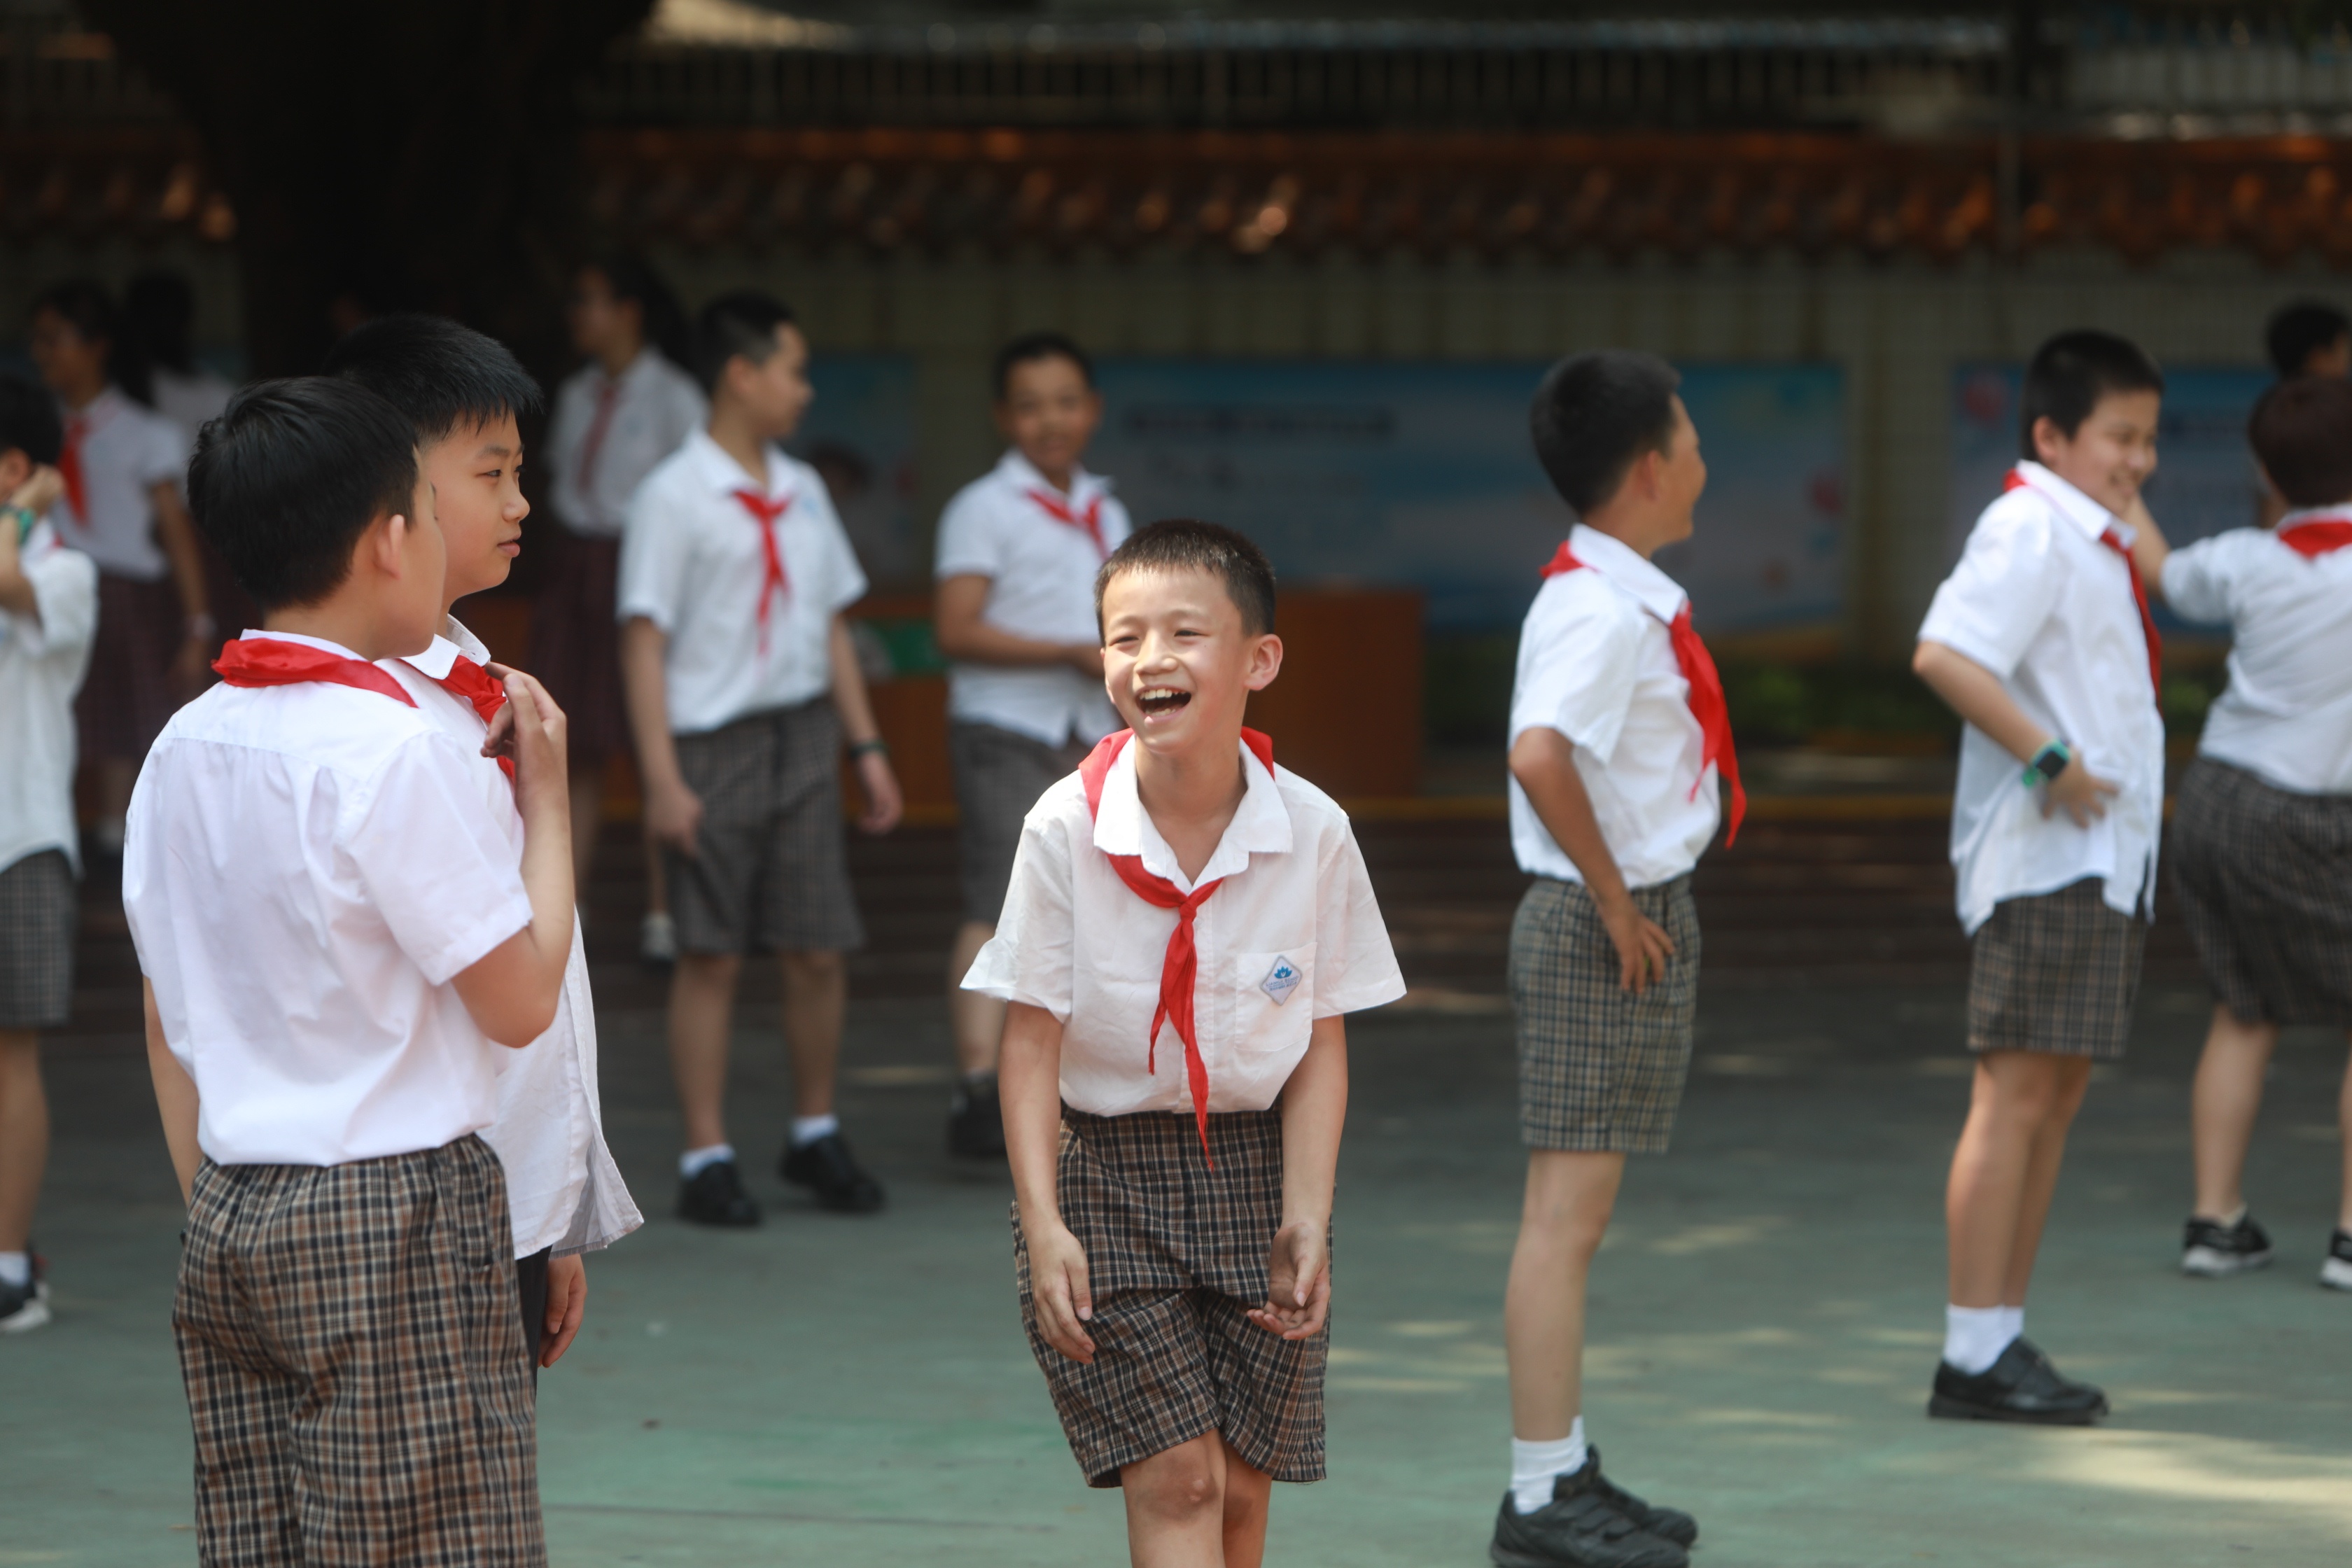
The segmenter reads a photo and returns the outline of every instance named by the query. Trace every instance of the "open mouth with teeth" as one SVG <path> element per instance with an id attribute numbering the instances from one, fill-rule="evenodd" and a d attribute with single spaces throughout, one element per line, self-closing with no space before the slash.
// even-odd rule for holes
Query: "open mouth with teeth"
<path id="1" fill-rule="evenodd" d="M 1138 696 L 1138 706 L 1147 718 L 1165 717 L 1178 712 L 1189 704 L 1192 693 L 1165 686 L 1144 689 Z"/>

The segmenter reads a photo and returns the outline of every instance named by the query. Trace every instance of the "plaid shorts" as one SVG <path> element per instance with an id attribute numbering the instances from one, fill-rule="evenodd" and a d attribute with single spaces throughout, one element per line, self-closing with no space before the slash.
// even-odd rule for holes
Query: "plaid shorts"
<path id="1" fill-rule="evenodd" d="M 751 715 L 710 732 L 676 737 L 681 773 L 705 807 L 695 858 L 664 850 L 679 948 L 692 953 L 845 951 L 861 946 L 865 939 L 847 871 L 840 784 L 841 728 L 829 700 Z"/>
<path id="2" fill-rule="evenodd" d="M 2004 900 L 1974 935 L 1967 1007 L 1969 1048 L 1974 1053 L 2010 1050 L 2118 1060 L 2125 1051 L 2140 978 L 2148 923 L 2143 918 L 2117 913 L 2105 905 L 2102 879 L 2091 877 L 2048 894 Z"/>
<path id="3" fill-rule="evenodd" d="M 0 1029 L 34 1030 L 59 1027 L 69 1022 L 77 919 L 77 890 L 70 863 L 62 850 L 51 849 L 34 852 L 0 870 Z"/>
<path id="4" fill-rule="evenodd" d="M 1023 734 L 982 723 L 958 721 L 950 723 L 950 745 L 960 821 L 961 873 L 966 921 L 994 926 L 1003 910 L 1025 816 L 1048 787 L 1077 768 L 1092 747 L 1078 742 L 1052 746 Z"/>
<path id="5" fill-rule="evenodd" d="M 1512 926 L 1507 974 L 1516 1015 L 1523 1142 L 1534 1149 L 1652 1154 L 1665 1152 L 1688 1072 L 1693 1043 L 1701 939 L 1688 875 L 1633 891 L 1637 909 L 1666 931 L 1675 949 L 1664 974 L 1638 994 L 1623 989 L 1616 950 L 1590 892 L 1579 882 L 1539 877 L 1523 897 Z"/>
<path id="6" fill-rule="evenodd" d="M 2352 1027 L 2352 796 L 2304 795 L 2279 789 L 2243 770 L 2200 756 L 2185 773 L 2177 794 L 2172 832 L 2174 876 L 2185 922 L 2216 997 L 2242 1020 Z"/>
<path id="7" fill-rule="evenodd" d="M 173 1318 L 194 1433 L 196 1523 L 204 1568 L 331 1568 L 429 1563 L 455 1568 L 538 1568 L 545 1563 L 535 1467 L 534 1397 L 521 1338 L 503 1172 L 488 1145 L 470 1135 L 436 1150 L 329 1167 L 202 1163 L 194 1181 Z"/>
<path id="8" fill-rule="evenodd" d="M 1017 1204 L 1013 1213 L 1016 1277 L 1024 1327 L 1077 1462 L 1093 1488 L 1118 1487 L 1120 1468 L 1215 1431 L 1250 1465 L 1280 1481 L 1313 1482 L 1325 1475 L 1323 1388 L 1329 1328 L 1307 1340 L 1288 1341 L 1253 1323 L 1244 1314 L 1269 1300 L 1268 1256 L 1281 1216 L 1282 1136 L 1279 1110 L 1213 1114 L 1208 1124 L 1216 1168 L 1208 1169 L 1192 1115 L 1155 1112 L 1101 1118 L 1064 1108 L 1056 1193 L 1064 1221 L 1085 1247 L 1094 1306 L 1088 1329 L 1098 1348 L 1091 1366 L 1067 1360 L 1039 1331 Z"/>

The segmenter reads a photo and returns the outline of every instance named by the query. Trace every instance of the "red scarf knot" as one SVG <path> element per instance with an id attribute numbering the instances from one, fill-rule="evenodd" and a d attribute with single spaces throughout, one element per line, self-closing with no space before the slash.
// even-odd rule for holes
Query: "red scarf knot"
<path id="1" fill-rule="evenodd" d="M 229 686 L 257 688 L 311 683 L 330 683 L 376 692 L 415 709 L 415 703 L 396 679 L 373 663 L 306 645 L 272 638 L 240 638 L 227 642 L 212 667 Z"/>
<path id="2" fill-rule="evenodd" d="M 1026 492 L 1028 498 L 1059 523 L 1084 531 L 1091 540 L 1099 558 L 1107 559 L 1109 552 L 1102 531 L 1100 517 L 1103 498 L 1099 493 L 1090 500 L 1082 510 L 1075 510 L 1059 496 L 1045 489 L 1032 489 Z"/>
<path id="3" fill-rule="evenodd" d="M 758 491 L 741 488 L 731 492 L 759 527 L 763 552 L 763 572 L 757 608 L 758 648 L 763 658 L 769 648 L 769 622 L 772 599 L 778 596 L 789 597 L 789 583 L 773 525 L 790 510 L 794 499 L 792 495 L 772 499 Z"/>
<path id="4" fill-rule="evenodd" d="M 1171 880 L 1144 869 L 1139 854 L 1107 856 L 1121 882 L 1150 905 L 1176 911 L 1176 922 L 1163 956 L 1159 1000 L 1147 1040 L 1147 1071 L 1156 1074 L 1156 1044 L 1162 1024 L 1172 1024 L 1184 1048 L 1185 1065 L 1204 1158 L 1213 1170 L 1206 1131 L 1209 1082 L 1205 1061 L 1197 1044 L 1195 1005 L 1198 962 L 1193 920 L 1200 907 L 1222 883 L 1223 878 L 1197 885 L 1190 894 L 1180 893 Z M 1081 763 L 1079 771 L 1091 819 L 1097 816 L 1103 787 L 1111 767 L 1133 734 L 1125 729 L 1102 740 Z M 1265 733 L 1245 727 L 1241 732 L 1243 742 L 1272 774 L 1274 765 L 1272 742 Z"/>
<path id="5" fill-rule="evenodd" d="M 503 684 L 490 677 L 483 667 L 462 654 L 456 656 L 447 673 L 436 679 L 438 685 L 469 704 L 487 727 L 509 700 Z M 517 776 L 513 758 L 501 756 L 496 760 L 511 784 Z"/>
<path id="6" fill-rule="evenodd" d="M 2314 519 L 2277 529 L 2276 536 L 2280 542 L 2307 559 L 2314 559 L 2352 544 L 2352 520 L 2333 517 Z"/>

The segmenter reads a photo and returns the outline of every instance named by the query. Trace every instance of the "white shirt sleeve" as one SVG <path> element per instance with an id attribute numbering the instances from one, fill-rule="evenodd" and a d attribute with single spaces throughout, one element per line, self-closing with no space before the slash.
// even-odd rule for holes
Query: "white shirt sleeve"
<path id="1" fill-rule="evenodd" d="M 2161 574 L 2161 594 L 2167 604 L 2186 620 L 2217 626 L 2231 624 L 2234 620 L 2231 600 L 2233 576 L 2225 544 L 2233 536 L 2227 532 L 2191 543 L 2169 553 Z"/>
<path id="2" fill-rule="evenodd" d="M 29 617 L 21 618 L 19 630 L 39 655 L 51 658 L 75 656 L 94 639 L 98 610 L 98 569 L 89 557 L 71 549 L 44 549 L 37 558 L 22 560 L 22 569 L 30 584 L 38 612 L 38 626 L 32 625 Z"/>
<path id="3" fill-rule="evenodd" d="M 1534 647 L 1522 649 L 1510 715 L 1509 742 L 1534 727 L 1550 728 L 1607 764 L 1622 730 L 1637 684 L 1641 632 L 1637 610 L 1629 610 L 1598 573 L 1579 572 L 1562 591 L 1550 613 L 1530 618 L 1523 635 L 1537 639 Z"/>
<path id="4" fill-rule="evenodd" d="M 352 806 L 341 844 L 398 944 L 434 986 L 445 984 L 530 923 L 532 913 L 514 849 L 485 807 L 472 762 L 449 736 L 429 731 L 399 747 Z"/>
<path id="5" fill-rule="evenodd" d="M 1351 831 L 1344 826 L 1327 847 L 1318 869 L 1317 954 L 1313 1017 L 1323 1018 L 1377 1006 L 1402 997 L 1406 990 L 1362 858 Z"/>
<path id="6" fill-rule="evenodd" d="M 687 563 L 691 543 L 691 520 L 685 509 L 672 505 L 665 481 L 670 471 L 667 466 L 655 469 L 633 494 L 627 509 L 618 570 L 616 616 L 622 622 L 643 616 L 667 634 L 674 634 L 680 621 Z"/>
<path id="7" fill-rule="evenodd" d="M 658 416 L 665 423 L 660 426 L 666 450 L 674 451 L 707 421 L 709 412 L 707 399 L 683 369 L 663 378 L 663 391 Z"/>
<path id="8" fill-rule="evenodd" d="M 1115 551 L 1134 531 L 1130 516 L 1121 501 L 1114 496 L 1105 496 L 1100 518 L 1105 546 Z"/>
<path id="9" fill-rule="evenodd" d="M 953 498 L 942 516 L 938 530 L 935 576 L 941 579 L 958 575 L 975 574 L 995 579 L 1003 572 L 1003 547 L 999 531 L 992 524 L 994 512 L 973 485 Z"/>
<path id="10" fill-rule="evenodd" d="M 1949 647 L 2006 681 L 2054 609 L 2066 574 L 2052 531 L 2058 524 L 2041 503 L 1996 503 L 1971 532 L 1959 562 L 1936 593 L 1918 638 Z"/>
<path id="11" fill-rule="evenodd" d="M 154 486 L 167 482 L 177 484 L 184 479 L 189 453 L 184 437 L 177 426 L 159 415 L 149 414 L 142 422 L 142 436 L 130 454 L 133 475 L 143 490 L 152 490 Z"/>
<path id="12" fill-rule="evenodd" d="M 1067 832 L 1055 811 L 1034 811 L 1024 824 L 1004 904 L 992 939 L 984 946 L 961 984 L 963 989 L 1041 1008 L 1066 1025 L 1074 1005 L 1074 931 L 1073 879 Z"/>

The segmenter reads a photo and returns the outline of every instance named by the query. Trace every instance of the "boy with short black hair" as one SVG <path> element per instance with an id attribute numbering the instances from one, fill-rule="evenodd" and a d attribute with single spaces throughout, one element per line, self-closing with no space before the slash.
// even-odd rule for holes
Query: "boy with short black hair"
<path id="1" fill-rule="evenodd" d="M 506 699 L 485 645 L 450 612 L 457 600 L 506 582 L 530 509 L 519 483 L 523 457 L 519 420 L 539 410 L 539 387 L 502 344 L 453 321 L 427 315 L 395 315 L 360 326 L 331 350 L 325 370 L 383 395 L 414 425 L 446 552 L 443 626 L 425 652 L 380 661 L 429 717 L 468 751 L 478 751 Z M 513 1226 L 517 1284 L 527 1351 L 534 1367 L 553 1366 L 576 1334 L 585 1309 L 584 1253 L 608 1246 L 642 1224 L 602 1133 L 593 1007 L 583 941 L 576 926 L 555 1022 L 532 1048 L 500 1060 L 498 1121 L 483 1133 L 503 1165 Z M 525 827 L 501 761 L 478 756 L 473 770 L 484 804 L 520 858 Z"/>
<path id="2" fill-rule="evenodd" d="M 1688 1071 L 1700 944 L 1689 875 L 1723 818 L 1717 785 L 1728 786 L 1733 837 L 1745 811 L 1720 680 L 1691 623 L 1687 595 L 1651 562 L 1657 550 L 1688 537 L 1707 471 L 1672 366 L 1648 353 L 1603 350 L 1563 359 L 1546 374 L 1530 408 L 1533 445 L 1545 470 L 1579 521 L 1548 565 L 1521 636 L 1512 704 L 1508 760 L 1512 840 L 1521 868 L 1536 877 L 1513 921 L 1509 967 L 1518 1039 L 1522 1135 L 1530 1151 L 1523 1215 L 1505 1303 L 1513 1410 L 1512 1480 L 1499 1510 L 1489 1554 L 1507 1568 L 1681 1568 L 1697 1528 L 1687 1513 L 1651 1506 L 1609 1481 L 1585 1431 L 1580 1386 L 1587 1284 L 1630 1154 L 1664 1152 Z"/>
<path id="3" fill-rule="evenodd" d="M 1090 363 L 1077 343 L 1057 332 L 1035 331 L 1014 338 L 1000 350 L 993 365 L 994 416 L 1008 448 L 992 471 L 959 490 L 942 515 L 938 535 L 936 628 L 939 649 L 950 658 L 950 739 L 960 817 L 963 918 L 951 952 L 949 976 L 960 1085 L 951 1110 L 948 1138 L 952 1153 L 1001 1159 L 1004 1149 L 994 1069 L 1004 1007 L 994 997 L 961 988 L 961 981 L 995 929 L 1027 812 L 1054 780 L 1067 775 L 1095 743 L 1121 726 L 1104 691 L 1094 600 L 1095 574 L 1130 531 L 1128 514 L 1104 479 L 1085 469 L 1081 458 L 1102 416 Z"/>
<path id="4" fill-rule="evenodd" d="M 2284 513 L 2274 530 L 2236 529 L 2171 552 L 2153 536 L 2139 557 L 2147 583 L 2189 620 L 2230 626 L 2229 685 L 2209 711 L 2196 758 L 2179 782 L 2172 824 L 2175 879 L 2183 915 L 2216 999 L 2191 1097 L 2196 1203 L 2185 1228 L 2181 1268 L 2192 1275 L 2221 1278 L 2269 1263 L 2272 1244 L 2248 1211 L 2241 1184 L 2268 1066 L 2284 1025 L 2317 1025 L 2352 1031 L 2352 380 L 2313 376 L 2279 383 L 2254 405 L 2248 434 L 2266 482 Z M 2347 1159 L 2337 1222 L 2320 1271 L 2322 1285 L 2352 1291 L 2352 1067 L 2338 1100 Z"/>
<path id="5" fill-rule="evenodd" d="M 1332 1191 L 1347 1093 L 1344 1014 L 1395 1000 L 1404 989 L 1348 818 L 1324 794 L 1275 764 L 1268 738 L 1242 727 L 1246 699 L 1279 673 L 1273 574 L 1261 552 L 1235 532 L 1202 522 L 1173 520 L 1140 531 L 1112 554 L 1097 577 L 1107 693 L 1130 727 L 1107 738 L 1030 810 L 1000 921 L 965 983 L 1007 1004 L 1001 1096 L 1015 1188 L 1014 1255 L 1024 1326 L 1088 1485 L 1124 1488 L 1132 1560 L 1255 1565 L 1262 1556 L 1271 1481 L 1321 1479 Z"/>
<path id="6" fill-rule="evenodd" d="M 2335 304 L 2305 299 L 2282 307 L 2270 317 L 2265 331 L 2265 349 L 2275 371 L 2282 379 L 2315 375 L 2343 377 L 2352 374 L 2352 319 Z"/>
<path id="7" fill-rule="evenodd" d="M 46 1166 L 49 1131 L 37 1032 L 66 1024 L 70 1015 L 79 856 L 72 786 L 76 757 L 72 703 L 88 664 L 98 617 L 97 568 L 88 557 L 64 547 L 45 516 L 63 489 L 56 468 L 63 437 L 55 405 L 45 393 L 14 375 L 0 375 L 0 1333 L 37 1329 L 49 1319 L 45 1267 L 32 1247 L 31 1226 Z"/>
<path id="8" fill-rule="evenodd" d="M 1967 1042 L 1976 1059 L 1969 1112 L 1952 1162 L 1947 1197 L 1950 1272 L 1946 1342 L 1928 1409 L 1935 1417 L 2086 1426 L 2108 1411 L 2104 1393 L 2062 1376 L 2022 1332 L 2024 1301 L 2071 1125 L 2096 1060 L 2120 1058 L 2126 1047 L 2152 906 L 2164 788 L 2159 646 L 2133 555 L 2155 546 L 2154 530 L 2126 523 L 2154 466 L 2163 375 L 2140 348 L 2110 333 L 2078 330 L 2049 339 L 2028 364 L 2021 402 L 2021 462 L 1977 523 L 1922 625 L 1913 668 L 1965 721 L 1951 835 L 1960 921 L 1973 945 Z"/>
<path id="9" fill-rule="evenodd" d="M 789 310 L 766 295 L 743 290 L 710 301 L 696 322 L 698 370 L 711 397 L 710 421 L 646 477 L 631 503 L 620 568 L 623 662 L 651 834 L 663 845 L 679 952 L 669 996 L 669 1049 L 686 1124 L 678 1215 L 700 1225 L 756 1226 L 760 1211 L 742 1184 L 722 1117 L 731 1010 L 745 952 L 780 954 L 795 1111 L 781 1173 L 835 1212 L 873 1212 L 886 1201 L 881 1184 L 856 1163 L 840 1133 L 834 1099 L 846 987 L 844 952 L 864 942 L 845 862 L 838 766 L 845 738 L 867 797 L 864 830 L 886 833 L 900 817 L 900 797 L 842 613 L 867 586 L 819 477 L 774 446 L 794 431 L 810 400 L 806 343 Z"/>
<path id="10" fill-rule="evenodd" d="M 499 1160 L 478 1135 L 496 1116 L 496 1045 L 522 1048 L 547 1030 L 561 1001 L 573 929 L 562 717 L 530 677 L 509 672 L 497 745 L 512 758 L 525 834 L 520 860 L 482 800 L 473 755 L 373 660 L 422 652 L 440 624 L 447 560 L 407 419 L 362 386 L 317 377 L 248 387 L 205 432 L 189 473 L 194 517 L 266 616 L 217 661 L 223 681 L 172 718 L 141 773 L 124 851 L 124 905 L 145 976 L 149 1056 L 168 1143 L 190 1205 L 173 1319 L 194 1427 L 198 1545 L 206 1563 L 457 1561 L 535 1567 L 545 1561 L 537 1500 L 532 1392 L 515 1303 L 511 1229 Z"/>

